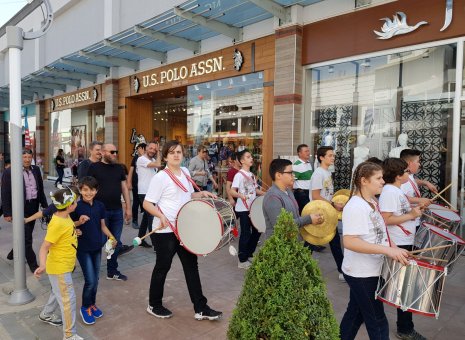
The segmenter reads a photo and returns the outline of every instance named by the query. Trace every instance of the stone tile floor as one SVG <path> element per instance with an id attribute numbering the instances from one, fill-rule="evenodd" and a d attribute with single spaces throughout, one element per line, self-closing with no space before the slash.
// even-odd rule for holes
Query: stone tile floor
<path id="1" fill-rule="evenodd" d="M 129 278 L 127 282 L 112 281 L 106 280 L 106 261 L 103 257 L 98 296 L 98 305 L 106 314 L 92 326 L 85 326 L 78 315 L 77 322 L 78 333 L 87 339 L 115 340 L 132 338 L 139 339 L 225 339 L 230 316 L 242 287 L 244 271 L 237 268 L 237 259 L 229 255 L 228 250 L 224 248 L 206 257 L 199 258 L 199 265 L 204 293 L 211 307 L 224 312 L 224 317 L 220 322 L 196 321 L 193 317 L 193 309 L 188 295 L 181 264 L 176 256 L 166 282 L 164 304 L 175 313 L 173 318 L 165 320 L 156 319 L 145 311 L 148 301 L 148 290 L 155 257 L 153 249 L 137 248 L 120 258 L 120 270 Z M 12 261 L 5 260 L 12 243 L 11 224 L 6 223 L 2 218 L 0 224 L 0 339 L 28 340 L 37 339 L 50 340 L 62 338 L 62 330 L 39 321 L 37 317 L 49 294 L 49 283 L 46 275 L 37 281 L 27 269 L 27 285 L 36 298 L 32 303 L 22 306 L 7 306 L 8 292 L 12 290 L 13 274 Z M 414 316 L 415 328 L 429 339 L 440 339 L 457 340 L 465 338 L 465 257 L 462 256 L 451 274 L 447 275 L 439 320 L 421 316 Z M 336 268 L 328 247 L 323 253 L 317 253 L 313 256 L 319 263 L 327 283 L 329 298 L 333 304 L 337 319 L 341 319 L 347 305 L 349 289 L 346 284 L 338 281 Z M 83 281 L 82 273 L 78 265 L 73 276 L 79 308 L 80 304 Z M 385 306 L 391 329 L 391 338 L 395 338 L 396 311 L 393 307 Z M 37 222 L 34 234 L 34 247 L 37 253 L 45 233 Z M 138 232 L 126 225 L 123 232 L 123 242 L 129 245 Z M 363 325 L 356 339 L 369 339 Z M 52 190 L 52 183 L 46 181 L 46 193 Z"/>

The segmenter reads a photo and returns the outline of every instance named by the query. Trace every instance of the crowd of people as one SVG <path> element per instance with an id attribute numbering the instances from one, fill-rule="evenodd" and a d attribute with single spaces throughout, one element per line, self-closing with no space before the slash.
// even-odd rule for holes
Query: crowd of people
<path id="1" fill-rule="evenodd" d="M 129 278 L 118 270 L 118 256 L 131 248 L 122 244 L 121 237 L 125 221 L 131 222 L 141 238 L 149 231 L 151 244 L 144 239 L 140 246 L 153 247 L 157 256 L 150 283 L 147 313 L 159 318 L 170 318 L 173 314 L 163 303 L 164 284 L 175 253 L 180 258 L 194 311 L 194 318 L 198 320 L 219 320 L 223 313 L 212 309 L 203 293 L 196 256 L 183 247 L 175 232 L 176 217 L 183 204 L 194 198 L 216 198 L 215 194 L 207 190 L 209 180 L 215 189 L 219 186 L 208 166 L 208 148 L 201 144 L 197 149 L 197 155 L 190 160 L 189 167 L 183 167 L 184 150 L 179 141 L 168 141 L 160 151 L 158 142 L 140 143 L 127 174 L 119 162 L 116 145 L 93 142 L 89 145 L 89 158 L 81 162 L 77 169 L 78 187 L 63 187 L 61 171 L 55 184 L 61 186 L 52 196 L 52 204 L 48 206 L 40 169 L 32 163 L 32 151 L 25 149 L 23 154 L 24 203 L 26 260 L 30 270 L 38 277 L 46 271 L 52 288 L 49 300 L 39 315 L 39 320 L 55 325 L 63 325 L 64 339 L 80 339 L 75 326 L 77 311 L 86 325 L 94 324 L 104 313 L 96 304 L 102 248 L 108 241 L 113 249 L 107 261 L 107 280 L 125 281 Z M 365 323 L 370 339 L 389 339 L 389 329 L 382 303 L 375 299 L 375 291 L 385 255 L 406 265 L 422 210 L 432 202 L 420 195 L 419 184 L 436 191 L 432 184 L 413 177 L 420 169 L 420 151 L 407 149 L 403 151 L 400 158 L 389 158 L 383 161 L 372 159 L 357 166 L 353 174 L 351 197 L 346 205 L 333 203 L 334 187 L 330 168 L 335 162 L 335 153 L 331 146 L 319 147 L 316 153 L 319 166 L 314 170 L 310 160 L 310 148 L 304 144 L 297 147 L 298 160 L 294 163 L 285 159 L 273 159 L 268 168 L 273 184 L 267 191 L 262 187 L 251 169 L 254 164 L 252 153 L 246 149 L 228 155 L 229 169 L 226 180 L 227 201 L 233 206 L 240 225 L 238 268 L 245 269 L 250 267 L 261 235 L 250 220 L 250 207 L 256 197 L 264 194 L 263 207 L 267 233 L 271 234 L 282 207 L 292 213 L 299 228 L 309 224 L 317 225 L 324 222 L 322 214 L 301 215 L 304 207 L 309 201 L 324 200 L 342 212 L 343 245 L 338 232 L 329 244 L 341 280 L 350 286 L 349 303 L 341 323 L 341 339 L 354 339 L 361 324 Z M 398 309 L 397 336 L 401 339 L 426 339 L 415 330 L 411 313 Z M 6 168 L 1 176 L 2 211 L 6 221 L 12 222 L 11 181 L 11 170 Z M 33 240 L 34 220 L 44 216 L 51 218 L 39 254 L 39 263 L 32 247 Z M 78 310 L 71 276 L 77 259 L 82 269 L 85 282 L 83 288 L 81 306 Z M 55 163 L 57 167 L 64 164 L 62 150 L 58 150 Z M 309 251 L 324 251 L 324 247 L 307 244 Z M 140 225 L 138 219 L 139 211 L 143 213 Z M 13 260 L 13 250 L 6 257 Z"/>

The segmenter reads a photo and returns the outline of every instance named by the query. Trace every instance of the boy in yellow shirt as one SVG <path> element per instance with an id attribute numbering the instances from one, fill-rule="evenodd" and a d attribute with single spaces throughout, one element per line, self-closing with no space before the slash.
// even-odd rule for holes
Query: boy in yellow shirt
<path id="1" fill-rule="evenodd" d="M 77 205 L 76 200 L 77 196 L 73 191 L 68 188 L 58 190 L 51 196 L 52 200 L 58 211 L 53 216 L 48 226 L 46 236 L 39 253 L 40 265 L 33 274 L 38 278 L 46 269 L 52 288 L 52 290 L 48 301 L 39 316 L 40 320 L 47 323 L 58 326 L 63 324 L 64 339 L 81 340 L 83 338 L 76 334 L 76 328 L 75 324 L 76 314 L 76 298 L 72 280 L 72 272 L 76 263 L 77 237 L 75 226 L 69 214 L 74 211 Z M 59 305 L 62 319 L 53 313 Z"/>

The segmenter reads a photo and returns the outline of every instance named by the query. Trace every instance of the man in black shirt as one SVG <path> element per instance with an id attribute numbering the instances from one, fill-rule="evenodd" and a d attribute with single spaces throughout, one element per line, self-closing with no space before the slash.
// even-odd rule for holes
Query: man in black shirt
<path id="1" fill-rule="evenodd" d="M 116 239 L 118 243 L 114 253 L 107 262 L 107 279 L 112 280 L 121 280 L 126 281 L 127 277 L 118 271 L 118 265 L 117 258 L 122 246 L 121 237 L 124 220 L 130 220 L 132 215 L 129 193 L 126 180 L 126 176 L 122 166 L 117 161 L 117 157 L 118 151 L 113 144 L 104 144 L 102 147 L 102 161 L 93 163 L 89 166 L 88 175 L 97 179 L 99 185 L 99 189 L 95 198 L 100 201 L 105 205 L 106 213 L 106 217 L 105 221 L 107 226 Z M 126 202 L 124 214 L 123 211 L 121 201 L 121 194 Z"/>
<path id="2" fill-rule="evenodd" d="M 132 227 L 135 229 L 139 229 L 138 218 L 138 213 L 139 207 L 142 212 L 142 202 L 139 201 L 138 196 L 138 177 L 137 168 L 136 164 L 138 157 L 144 155 L 146 147 L 146 143 L 139 143 L 136 147 L 137 154 L 133 157 L 129 171 L 127 180 L 128 190 L 132 190 L 132 200 L 133 198 L 132 205 Z"/>
<path id="3" fill-rule="evenodd" d="M 92 141 L 89 145 L 89 149 L 90 155 L 88 159 L 86 159 L 79 163 L 77 171 L 77 175 L 78 179 L 79 180 L 84 177 L 88 176 L 88 172 L 89 168 L 92 163 L 100 162 L 102 158 L 102 154 L 101 152 L 103 143 L 96 141 Z"/>

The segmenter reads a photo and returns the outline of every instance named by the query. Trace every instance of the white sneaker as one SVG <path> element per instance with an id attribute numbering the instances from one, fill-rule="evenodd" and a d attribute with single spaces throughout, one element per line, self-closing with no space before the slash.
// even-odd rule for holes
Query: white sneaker
<path id="1" fill-rule="evenodd" d="M 247 260 L 248 261 L 243 262 L 239 262 L 238 264 L 238 268 L 243 269 L 247 269 L 253 264 Z"/>
<path id="2" fill-rule="evenodd" d="M 61 317 L 54 314 L 53 313 L 48 315 L 43 312 L 42 311 L 39 315 L 39 320 L 41 320 L 41 321 L 49 324 L 55 326 L 61 326 L 63 325 Z"/>
<path id="3" fill-rule="evenodd" d="M 84 340 L 84 338 L 76 334 L 72 336 L 67 338 L 65 337 L 64 336 L 63 340 Z"/>
<path id="4" fill-rule="evenodd" d="M 346 281 L 342 273 L 339 273 L 338 280 L 339 278 L 339 281 L 343 282 L 347 282 Z"/>

